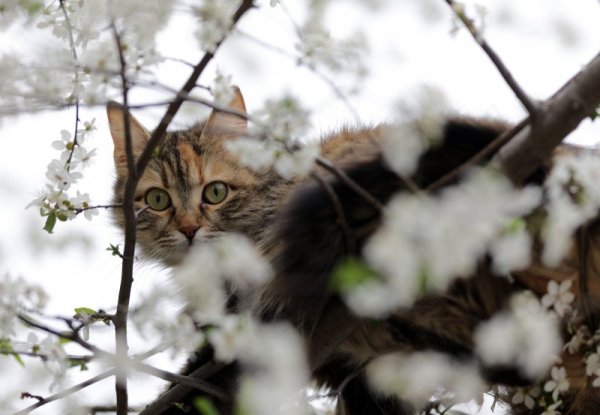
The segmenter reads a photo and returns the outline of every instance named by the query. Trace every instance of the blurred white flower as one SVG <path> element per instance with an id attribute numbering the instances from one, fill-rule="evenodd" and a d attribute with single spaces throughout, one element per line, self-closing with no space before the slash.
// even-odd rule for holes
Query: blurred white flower
<path id="1" fill-rule="evenodd" d="M 591 353 L 585 358 L 586 370 L 586 375 L 590 377 L 594 376 L 595 378 L 592 383 L 592 387 L 600 387 L 600 346 L 597 346 L 595 351 Z"/>
<path id="2" fill-rule="evenodd" d="M 410 402 L 417 406 L 421 406 L 428 401 L 430 397 L 443 390 L 454 393 L 458 403 L 473 399 L 480 400 L 486 389 L 475 367 L 463 363 L 459 365 L 451 361 L 444 354 L 433 352 L 419 352 L 410 354 L 396 353 L 385 355 L 376 359 L 368 365 L 366 370 L 369 382 L 378 392 L 393 395 Z"/>
<path id="3" fill-rule="evenodd" d="M 211 88 L 210 88 L 215 104 L 226 107 L 231 101 L 235 97 L 235 92 L 232 84 L 231 83 L 232 75 L 226 75 L 217 68 L 216 75 Z"/>
<path id="4" fill-rule="evenodd" d="M 547 381 L 544 385 L 544 391 L 552 394 L 554 401 L 557 401 L 560 393 L 568 391 L 569 387 L 569 382 L 566 377 L 566 371 L 564 367 L 558 367 L 556 366 L 552 368 L 551 373 L 552 379 Z"/>
<path id="5" fill-rule="evenodd" d="M 543 306 L 547 308 L 553 308 L 558 315 L 558 316 L 562 317 L 571 310 L 571 303 L 575 300 L 575 295 L 571 292 L 572 280 L 569 279 L 564 281 L 559 284 L 554 280 L 549 281 L 547 288 L 547 292 L 543 297 L 541 301 Z"/>
<path id="6" fill-rule="evenodd" d="M 227 315 L 217 320 L 216 327 L 209 329 L 207 336 L 209 342 L 213 345 L 215 352 L 215 357 L 220 361 L 229 363 L 243 354 L 249 343 L 257 333 L 254 323 L 249 316 L 239 315 Z"/>
<path id="7" fill-rule="evenodd" d="M 600 180 L 600 158 L 596 152 L 586 152 L 579 154 L 565 156 L 558 158 L 545 183 L 548 201 L 546 205 L 547 215 L 547 220 L 542 234 L 544 245 L 542 260 L 547 266 L 557 266 L 560 262 L 572 244 L 572 237 L 575 230 L 586 221 L 596 215 L 600 206 L 600 192 L 597 185 Z"/>
<path id="8" fill-rule="evenodd" d="M 272 277 L 272 270 L 269 263 L 260 255 L 255 246 L 244 236 L 232 233 L 223 235 L 213 240 L 204 242 L 194 247 L 174 273 L 174 278 L 188 304 L 198 312 L 213 315 L 221 315 L 224 311 L 226 295 L 224 286 L 225 282 L 233 283 L 233 288 L 244 289 L 265 283 Z"/>
<path id="9" fill-rule="evenodd" d="M 275 157 L 274 167 L 281 177 L 288 180 L 297 177 L 307 176 L 313 168 L 316 159 L 320 153 L 320 147 L 318 143 L 313 141 L 302 145 L 301 147 L 290 152 L 285 151 L 277 153 Z"/>
<path id="10" fill-rule="evenodd" d="M 530 264 L 531 258 L 531 251 L 533 242 L 531 236 L 527 231 L 524 225 L 518 229 L 507 231 L 492 242 L 490 249 L 490 254 L 492 258 L 494 272 L 500 275 L 508 274 L 509 272 L 526 268 Z"/>
<path id="11" fill-rule="evenodd" d="M 215 49 L 219 42 L 221 42 L 229 32 L 233 23 L 232 19 L 234 11 L 238 4 L 238 0 L 202 0 L 200 6 L 193 6 L 193 12 L 199 20 L 195 35 L 199 42 L 201 48 L 207 52 L 214 52 Z"/>
<path id="12" fill-rule="evenodd" d="M 448 104 L 441 90 L 431 87 L 421 87 L 411 95 L 411 100 L 401 101 L 396 104 L 395 112 L 400 120 L 397 124 L 390 125 L 383 129 L 382 146 L 382 152 L 385 160 L 390 167 L 401 176 L 410 176 L 418 166 L 420 156 L 432 146 L 436 145 L 443 137 L 443 128 L 447 118 Z"/>
<path id="13" fill-rule="evenodd" d="M 545 310 L 534 295 L 529 292 L 516 294 L 511 298 L 509 310 L 495 315 L 490 320 L 479 325 L 475 333 L 475 348 L 483 363 L 491 366 L 498 365 L 516 365 L 522 370 L 524 374 L 533 379 L 539 378 L 546 374 L 560 353 L 562 342 L 555 315 Z"/>
<path id="14" fill-rule="evenodd" d="M 238 158 L 239 162 L 244 165 L 255 171 L 260 170 L 264 168 L 271 167 L 275 159 L 275 155 L 273 150 L 269 148 L 267 143 L 253 138 L 242 137 L 238 139 L 227 141 L 225 144 L 228 151 Z"/>
<path id="15" fill-rule="evenodd" d="M 243 412 L 253 415 L 278 415 L 282 413 L 290 415 L 309 415 L 308 406 L 302 392 L 309 382 L 308 367 L 305 355 L 303 340 L 299 334 L 290 326 L 285 323 L 266 325 L 257 325 L 252 339 L 248 341 L 239 357 L 247 369 L 242 379 L 238 403 Z"/>
<path id="16" fill-rule="evenodd" d="M 383 276 L 383 283 L 393 295 L 384 294 L 386 290 L 378 290 L 386 298 L 380 297 L 381 305 L 389 305 L 391 310 L 399 306 L 408 306 L 419 296 L 428 291 L 438 291 L 446 289 L 455 278 L 473 275 L 480 259 L 488 252 L 496 253 L 503 269 L 512 269 L 524 266 L 526 254 L 509 255 L 499 249 L 497 240 L 504 237 L 507 225 L 536 207 L 540 199 L 540 190 L 535 188 L 516 189 L 502 176 L 486 170 L 476 170 L 458 185 L 448 188 L 438 196 L 427 196 L 402 193 L 392 198 L 386 207 L 383 222 L 365 246 L 364 255 L 371 267 Z M 390 296 L 397 299 L 395 304 L 388 301 Z"/>
<path id="17" fill-rule="evenodd" d="M 518 388 L 516 393 L 513 396 L 511 402 L 516 405 L 523 404 L 527 408 L 531 410 L 533 409 L 536 403 L 536 399 L 540 396 L 540 388 L 536 386 L 527 390 L 522 388 Z"/>
<path id="18" fill-rule="evenodd" d="M 17 314 L 27 312 L 34 311 L 39 312 L 45 307 L 48 299 L 46 292 L 39 286 L 25 281 L 22 277 L 12 278 L 8 273 L 0 278 L 0 339 L 4 338 L 8 338 L 15 333 L 14 328 Z"/>

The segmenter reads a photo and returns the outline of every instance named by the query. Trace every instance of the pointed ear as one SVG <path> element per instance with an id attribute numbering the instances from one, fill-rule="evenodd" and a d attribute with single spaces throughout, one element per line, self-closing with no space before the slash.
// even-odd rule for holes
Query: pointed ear
<path id="1" fill-rule="evenodd" d="M 127 159 L 125 147 L 125 120 L 124 122 L 125 109 L 122 105 L 114 101 L 110 101 L 107 105 L 107 112 L 110 130 L 114 145 L 114 159 L 116 168 L 119 172 L 126 171 L 127 167 Z M 128 117 L 130 128 L 133 153 L 135 158 L 139 156 L 145 147 L 151 134 L 142 126 L 140 122 L 129 113 Z"/>
<path id="2" fill-rule="evenodd" d="M 217 110 L 213 110 L 206 122 L 203 128 L 201 136 L 202 139 L 212 136 L 217 136 L 223 138 L 236 138 L 245 135 L 247 128 L 247 120 L 234 114 L 227 113 Z M 246 114 L 246 109 L 242 93 L 238 87 L 234 86 L 234 97 L 228 105 L 229 109 L 245 114 Z"/>

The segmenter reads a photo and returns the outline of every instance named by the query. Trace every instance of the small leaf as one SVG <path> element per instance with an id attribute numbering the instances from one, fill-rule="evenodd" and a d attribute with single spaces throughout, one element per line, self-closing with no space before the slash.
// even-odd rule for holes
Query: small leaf
<path id="1" fill-rule="evenodd" d="M 203 415 L 219 415 L 219 413 L 213 404 L 208 398 L 204 397 L 199 397 L 193 400 L 193 404 L 195 409 Z"/>
<path id="2" fill-rule="evenodd" d="M 344 259 L 333 272 L 331 282 L 330 284 L 332 289 L 338 292 L 345 293 L 366 282 L 377 278 L 377 273 L 373 270 L 361 259 L 353 257 L 349 257 Z"/>
<path id="3" fill-rule="evenodd" d="M 25 363 L 24 362 L 20 356 L 20 355 L 17 354 L 13 354 L 14 359 L 23 367 L 25 367 Z"/>
<path id="4" fill-rule="evenodd" d="M 0 339 L 0 354 L 4 355 L 8 355 L 10 354 L 22 367 L 26 367 L 25 366 L 24 362 L 20 356 L 20 355 L 12 353 L 14 350 L 12 345 L 9 339 L 3 338 L 4 339 Z"/>
<path id="5" fill-rule="evenodd" d="M 62 345 L 72 342 L 70 341 L 72 340 L 61 337 L 58 337 L 60 338 L 58 340 L 60 345 Z"/>
<path id="6" fill-rule="evenodd" d="M 74 310 L 76 314 L 82 314 L 93 315 L 98 314 L 98 312 L 90 308 L 84 307 L 78 307 L 80 308 L 75 308 Z"/>
<path id="7" fill-rule="evenodd" d="M 110 252 L 112 256 L 117 256 L 123 259 L 123 256 L 120 251 L 119 244 L 115 245 L 111 244 L 109 244 L 109 247 L 105 249 Z"/>
<path id="8" fill-rule="evenodd" d="M 52 210 L 48 215 L 47 220 L 46 218 L 45 226 L 42 228 L 50 234 L 54 233 L 53 232 L 54 227 L 56 223 L 57 219 L 56 213 Z"/>

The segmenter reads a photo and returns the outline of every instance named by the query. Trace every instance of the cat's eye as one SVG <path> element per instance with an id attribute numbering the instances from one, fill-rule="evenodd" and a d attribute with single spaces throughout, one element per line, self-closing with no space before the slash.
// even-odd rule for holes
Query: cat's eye
<path id="1" fill-rule="evenodd" d="M 213 204 L 217 204 L 223 201 L 226 197 L 228 193 L 228 188 L 226 184 L 220 181 L 216 181 L 208 184 L 204 187 L 202 198 L 205 203 Z"/>
<path id="2" fill-rule="evenodd" d="M 145 201 L 150 208 L 157 211 L 161 211 L 169 208 L 171 204 L 171 200 L 169 194 L 165 190 L 157 188 L 152 188 L 145 194 Z"/>

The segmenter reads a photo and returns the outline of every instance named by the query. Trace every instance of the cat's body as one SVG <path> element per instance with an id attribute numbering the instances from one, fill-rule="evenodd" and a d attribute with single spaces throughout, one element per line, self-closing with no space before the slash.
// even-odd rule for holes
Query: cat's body
<path id="1" fill-rule="evenodd" d="M 414 413 L 415 409 L 395 398 L 379 396 L 369 389 L 363 370 L 372 359 L 388 352 L 430 350 L 440 351 L 459 361 L 475 361 L 473 334 L 476 326 L 504 307 L 511 294 L 525 288 L 518 283 L 493 276 L 487 263 L 482 263 L 475 277 L 455 282 L 446 293 L 424 296 L 413 305 L 378 321 L 356 318 L 329 288 L 328 282 L 332 271 L 344 256 L 360 254 L 361 247 L 378 225 L 381 211 L 330 171 L 321 167 L 312 172 L 319 177 L 285 180 L 269 169 L 256 172 L 241 166 L 222 144 L 245 134 L 245 121 L 233 115 L 214 111 L 207 121 L 188 130 L 167 134 L 139 183 L 136 195 L 136 209 L 140 210 L 138 222 L 138 240 L 146 255 L 167 264 L 179 263 L 192 245 L 230 231 L 240 232 L 251 238 L 270 261 L 275 271 L 275 280 L 240 301 L 264 321 L 289 320 L 305 338 L 311 371 L 318 382 L 339 392 L 341 413 L 350 415 L 369 414 L 405 415 Z M 383 205 L 397 192 L 406 190 L 405 181 L 390 170 L 383 160 L 380 145 L 382 128 L 345 128 L 327 137 L 321 143 L 322 156 L 330 161 Z M 507 127 L 501 123 L 456 119 L 444 124 L 444 144 L 429 151 L 422 157 L 419 168 L 412 178 L 417 186 L 424 188 L 470 158 Z M 126 170 L 123 140 L 123 111 L 113 104 L 108 111 L 115 148 L 115 160 L 118 176 L 115 192 L 116 203 L 120 202 Z M 481 375 L 492 384 L 525 385 L 533 381 L 522 376 L 517 368 L 480 366 Z M 235 395 L 238 366 L 234 362 L 202 377 Z M 212 355 L 209 345 L 189 361 L 187 374 L 212 363 Z M 133 118 L 132 131 L 134 150 L 144 146 L 148 134 Z M 339 222 L 339 214 L 328 190 L 333 190 L 351 232 L 351 239 Z M 233 413 L 232 400 L 215 400 L 221 415 Z M 196 413 L 188 404 L 186 412 L 174 407 L 164 409 L 163 414 Z M 239 92 L 231 106 L 238 111 L 246 111 Z M 178 402 L 190 403 L 193 391 L 179 397 Z M 588 408 L 600 407 L 600 398 L 594 396 Z M 582 410 L 577 414 L 593 413 Z"/>

